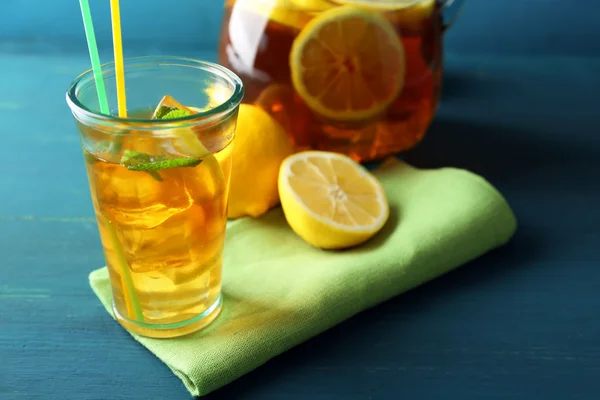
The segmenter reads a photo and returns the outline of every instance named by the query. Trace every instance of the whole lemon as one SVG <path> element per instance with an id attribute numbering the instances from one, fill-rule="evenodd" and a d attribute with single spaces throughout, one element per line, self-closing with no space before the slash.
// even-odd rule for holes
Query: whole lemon
<path id="1" fill-rule="evenodd" d="M 295 151 L 286 133 L 280 124 L 265 111 L 257 106 L 246 104 L 241 104 L 239 110 L 238 119 L 234 142 L 229 198 L 228 218 L 233 219 L 245 216 L 258 217 L 279 204 L 278 185 L 278 177 L 280 165 L 285 158 Z"/>

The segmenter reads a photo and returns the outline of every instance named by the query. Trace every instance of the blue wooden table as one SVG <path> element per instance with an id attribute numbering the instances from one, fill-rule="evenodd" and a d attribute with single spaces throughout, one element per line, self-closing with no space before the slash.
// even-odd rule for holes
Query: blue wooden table
<path id="1" fill-rule="evenodd" d="M 444 277 L 359 315 L 286 353 L 211 395 L 209 399 L 505 399 L 600 399 L 600 124 L 597 117 L 600 104 L 600 3 L 590 0 L 573 3 L 505 0 L 503 11 L 494 1 L 470 1 L 461 21 L 448 36 L 447 69 L 442 106 L 423 144 L 406 158 L 419 167 L 455 165 L 484 175 L 507 197 L 519 220 L 519 230 L 511 243 Z M 63 96 L 70 79 L 89 66 L 75 2 L 39 2 L 32 18 L 32 2 L 13 1 L 15 14 L 0 13 L 0 255 L 0 400 L 39 399 L 184 399 L 189 397 L 181 382 L 155 357 L 139 345 L 107 315 L 87 284 L 87 274 L 104 264 L 76 132 Z M 131 20 L 128 55 L 162 52 L 212 59 L 220 11 L 191 0 L 181 1 L 179 12 L 167 12 L 159 27 L 175 26 L 173 35 L 183 35 L 191 41 L 174 46 L 173 40 L 154 33 L 140 20 Z M 162 2 L 151 0 L 144 17 L 155 22 Z"/>

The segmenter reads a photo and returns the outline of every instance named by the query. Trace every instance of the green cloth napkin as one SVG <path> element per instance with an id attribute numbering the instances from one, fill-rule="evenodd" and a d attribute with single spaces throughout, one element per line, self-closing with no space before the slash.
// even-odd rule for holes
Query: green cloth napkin
<path id="1" fill-rule="evenodd" d="M 323 251 L 309 246 L 290 229 L 280 207 L 257 219 L 245 218 L 229 222 L 225 249 L 223 277 L 224 309 L 216 321 L 204 331 L 176 339 L 152 339 L 137 336 L 133 337 L 167 364 L 183 382 L 192 395 L 204 395 L 223 386 L 264 363 L 275 356 L 345 320 L 355 314 L 439 276 L 507 242 L 516 229 L 516 220 L 510 208 L 501 195 L 482 178 L 467 171 L 449 168 L 433 170 L 419 170 L 400 161 L 380 167 L 375 173 L 384 185 L 391 209 L 390 219 L 381 232 L 366 244 L 352 250 L 338 251 Z M 90 284 L 111 316 L 111 294 L 106 267 L 90 273 Z"/>

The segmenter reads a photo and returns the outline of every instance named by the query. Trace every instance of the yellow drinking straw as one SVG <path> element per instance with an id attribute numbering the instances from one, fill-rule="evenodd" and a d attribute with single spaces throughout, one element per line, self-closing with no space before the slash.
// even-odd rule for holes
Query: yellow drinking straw
<path id="1" fill-rule="evenodd" d="M 110 0 L 111 12 L 113 43 L 115 63 L 115 69 L 118 111 L 119 118 L 127 118 L 127 112 L 125 86 L 122 41 L 119 0 Z M 121 268 L 122 276 L 121 278 L 129 296 L 129 302 L 126 302 L 128 311 L 130 318 L 133 317 L 138 321 L 143 321 L 144 319 L 140 304 L 133 282 L 126 259 L 115 228 L 109 220 L 107 220 L 107 227 L 113 243 L 115 252 Z"/>
<path id="2" fill-rule="evenodd" d="M 121 28 L 120 13 L 119 0 L 110 0 L 112 25 L 112 29 L 114 53 L 115 65 L 118 111 L 119 117 L 126 118 L 127 116 L 126 95 L 125 90 L 124 65 L 123 58 L 122 39 Z"/>

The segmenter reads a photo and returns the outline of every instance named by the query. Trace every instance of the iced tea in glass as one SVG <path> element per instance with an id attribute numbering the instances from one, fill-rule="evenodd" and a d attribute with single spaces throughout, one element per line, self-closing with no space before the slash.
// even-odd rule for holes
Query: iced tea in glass
<path id="1" fill-rule="evenodd" d="M 359 161 L 374 160 L 412 148 L 422 139 L 433 117 L 439 102 L 442 77 L 442 35 L 444 27 L 441 10 L 451 1 L 443 0 L 226 0 L 219 49 L 219 61 L 240 76 L 246 88 L 245 102 L 258 104 L 276 118 L 285 128 L 298 149 L 320 149 L 344 153 Z"/>
<path id="2" fill-rule="evenodd" d="M 243 87 L 238 77 L 228 70 L 215 64 L 175 57 L 142 57 L 125 61 L 125 75 L 127 91 L 128 119 L 100 114 L 92 72 L 88 71 L 74 81 L 66 96 L 79 130 L 91 193 L 112 288 L 114 316 L 125 328 L 134 333 L 152 337 L 173 337 L 196 331 L 215 319 L 221 308 L 221 288 L 222 262 L 227 214 L 227 199 L 238 107 L 243 95 Z M 103 68 L 107 89 L 114 88 L 114 67 L 109 64 Z M 109 101 L 116 111 L 116 95 L 109 90 Z"/>

